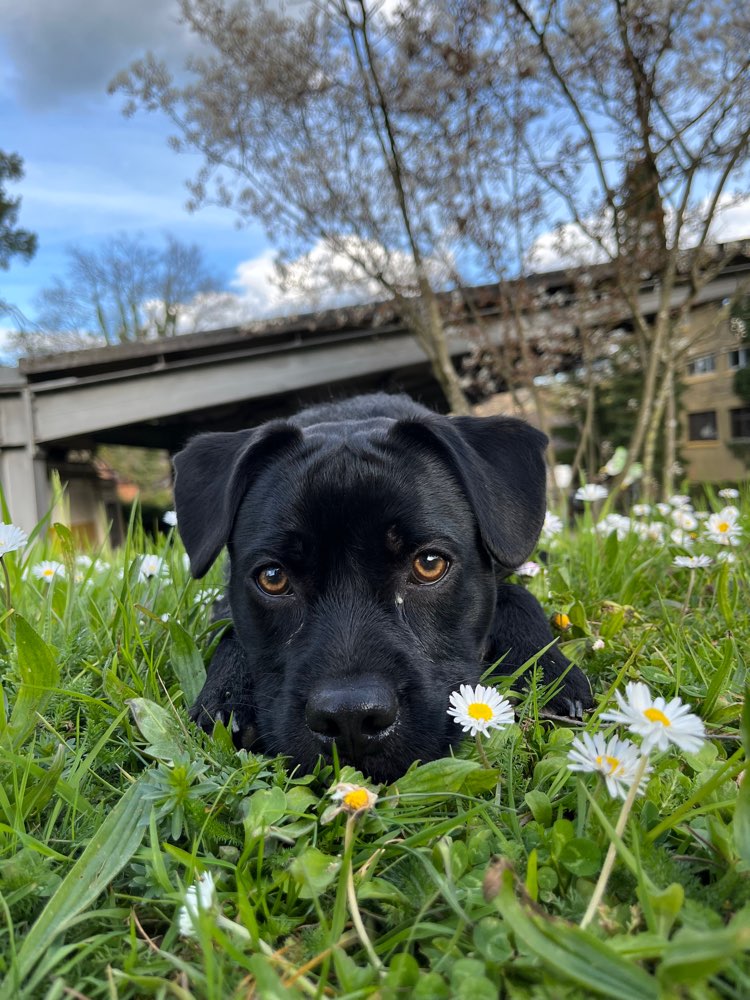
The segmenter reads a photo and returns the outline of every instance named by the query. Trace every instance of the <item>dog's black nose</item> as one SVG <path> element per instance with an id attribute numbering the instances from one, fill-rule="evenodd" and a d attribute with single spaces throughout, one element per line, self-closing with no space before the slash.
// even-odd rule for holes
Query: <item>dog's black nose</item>
<path id="1" fill-rule="evenodd" d="M 357 683 L 345 686 L 331 684 L 315 688 L 308 698 L 305 715 L 308 727 L 328 750 L 334 741 L 342 757 L 350 762 L 356 762 L 366 753 L 374 750 L 378 741 L 395 722 L 398 712 L 398 704 L 395 692 L 384 684 L 376 681 L 370 681 L 365 684 Z"/>

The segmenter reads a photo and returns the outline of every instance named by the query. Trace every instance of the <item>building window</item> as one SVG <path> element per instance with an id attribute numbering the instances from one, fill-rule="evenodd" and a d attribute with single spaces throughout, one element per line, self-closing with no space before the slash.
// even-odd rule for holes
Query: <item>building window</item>
<path id="1" fill-rule="evenodd" d="M 693 413 L 688 415 L 688 432 L 689 440 L 694 441 L 718 440 L 718 432 L 716 411 L 702 411 L 704 412 Z"/>
<path id="2" fill-rule="evenodd" d="M 687 375 L 700 375 L 714 372 L 716 367 L 715 362 L 715 355 L 711 354 L 707 354 L 692 359 L 687 365 Z"/>
<path id="3" fill-rule="evenodd" d="M 730 415 L 731 435 L 732 439 L 750 439 L 750 407 L 744 407 L 730 410 Z"/>
<path id="4" fill-rule="evenodd" d="M 740 348 L 729 352 L 729 367 L 732 369 L 736 369 L 745 368 L 750 366 L 750 348 Z"/>

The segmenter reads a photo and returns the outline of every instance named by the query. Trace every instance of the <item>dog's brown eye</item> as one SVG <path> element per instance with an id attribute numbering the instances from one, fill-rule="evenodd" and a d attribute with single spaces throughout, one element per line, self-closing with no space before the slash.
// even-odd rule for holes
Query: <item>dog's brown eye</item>
<path id="1" fill-rule="evenodd" d="M 283 596 L 287 594 L 291 591 L 290 581 L 287 575 L 281 567 L 276 565 L 271 565 L 265 567 L 259 571 L 256 578 L 258 585 L 263 592 L 272 596 Z"/>
<path id="2" fill-rule="evenodd" d="M 427 584 L 434 583 L 441 579 L 447 571 L 449 564 L 447 559 L 439 553 L 428 551 L 418 554 L 414 559 L 412 565 L 412 571 L 414 580 L 419 583 Z"/>

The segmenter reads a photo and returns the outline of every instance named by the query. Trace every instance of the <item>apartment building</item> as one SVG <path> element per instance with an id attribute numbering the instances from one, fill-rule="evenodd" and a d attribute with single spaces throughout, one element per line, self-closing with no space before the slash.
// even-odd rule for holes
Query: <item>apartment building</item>
<path id="1" fill-rule="evenodd" d="M 680 404 L 681 441 L 680 451 L 689 482 L 725 483 L 746 480 L 750 475 L 750 406 L 733 392 L 734 375 L 738 369 L 750 367 L 750 345 L 726 321 L 700 338 L 691 351 L 681 375 L 682 393 Z"/>

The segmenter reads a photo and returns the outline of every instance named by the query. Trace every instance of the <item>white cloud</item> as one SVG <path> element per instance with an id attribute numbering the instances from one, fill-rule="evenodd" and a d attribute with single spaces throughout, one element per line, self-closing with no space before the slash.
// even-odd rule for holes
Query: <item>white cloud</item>
<path id="1" fill-rule="evenodd" d="M 536 239 L 527 258 L 530 269 L 541 272 L 607 261 L 607 256 L 602 248 L 586 236 L 578 225 L 569 223 L 542 234 Z M 719 207 L 710 230 L 709 241 L 714 243 L 750 239 L 750 197 L 727 193 L 720 200 Z M 695 224 L 683 226 L 680 244 L 687 249 L 696 242 L 701 226 Z M 586 225 L 593 230 L 598 224 L 601 229 L 601 221 L 586 220 Z M 708 204 L 705 200 L 701 205 L 695 220 L 701 220 L 700 212 L 707 210 Z M 666 225 L 670 228 L 674 217 L 671 212 L 667 212 Z"/>
<path id="2" fill-rule="evenodd" d="M 721 205 L 714 224 L 711 230 L 711 236 L 717 242 L 726 242 L 750 238 L 750 198 L 728 195 L 722 199 Z"/>
<path id="3" fill-rule="evenodd" d="M 527 265 L 531 271 L 543 272 L 603 262 L 608 258 L 603 249 L 584 234 L 580 227 L 572 223 L 542 234 L 535 240 L 527 257 Z"/>
<path id="4" fill-rule="evenodd" d="M 236 268 L 231 283 L 232 291 L 202 294 L 196 297 L 183 311 L 182 329 L 205 329 L 244 324 L 250 321 L 339 307 L 369 301 L 385 293 L 376 282 L 353 281 L 344 287 L 336 287 L 321 280 L 300 286 L 288 281 L 283 288 L 274 250 L 268 249 L 258 256 L 241 262 Z M 292 276 L 296 272 L 301 280 L 310 263 L 323 253 L 319 246 L 292 264 L 290 269 Z M 342 269 L 347 262 L 340 258 Z"/>
<path id="5" fill-rule="evenodd" d="M 0 327 L 0 365 L 11 365 L 16 361 L 16 356 L 11 347 L 11 338 L 15 331 L 6 327 Z"/>
<path id="6" fill-rule="evenodd" d="M 340 250 L 334 250 L 319 241 L 309 252 L 288 264 L 282 272 L 277 265 L 275 251 L 268 249 L 258 256 L 239 263 L 230 284 L 234 291 L 198 296 L 183 312 L 183 329 L 228 326 L 271 317 L 341 307 L 389 297 L 386 289 L 352 261 L 350 254 L 367 261 L 371 270 L 379 270 L 405 292 L 413 283 L 412 266 L 407 255 L 400 252 L 388 253 L 375 243 L 352 237 L 342 237 L 339 241 Z M 431 278 L 438 285 L 445 283 L 448 272 L 434 260 L 430 265 Z"/>

